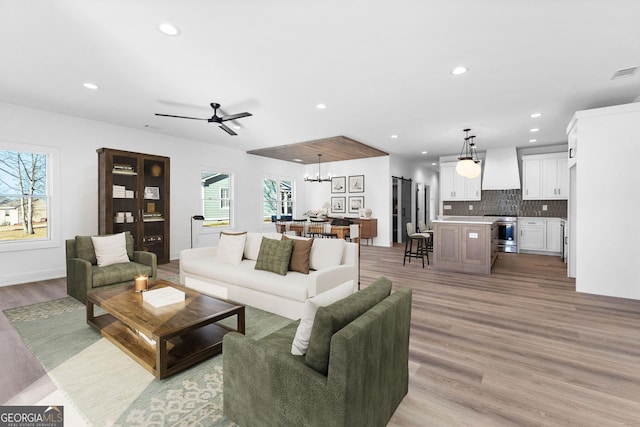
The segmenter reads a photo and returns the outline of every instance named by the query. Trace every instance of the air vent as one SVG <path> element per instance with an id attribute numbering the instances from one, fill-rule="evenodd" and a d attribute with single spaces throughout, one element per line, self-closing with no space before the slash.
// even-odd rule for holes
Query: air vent
<path id="1" fill-rule="evenodd" d="M 635 74 L 639 67 L 631 67 L 633 68 L 629 68 L 616 71 L 613 75 L 611 79 L 616 79 L 620 78 L 629 77 Z"/>

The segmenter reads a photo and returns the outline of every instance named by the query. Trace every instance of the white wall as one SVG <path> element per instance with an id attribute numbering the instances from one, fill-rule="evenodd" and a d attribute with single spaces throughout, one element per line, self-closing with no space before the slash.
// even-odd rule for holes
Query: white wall
<path id="1" fill-rule="evenodd" d="M 60 152 L 60 188 L 55 190 L 61 201 L 62 214 L 52 227 L 59 227 L 59 242 L 54 248 L 7 252 L 0 252 L 0 286 L 66 276 L 64 241 L 77 235 L 98 234 L 98 213 L 97 198 L 98 178 L 96 149 L 103 147 L 167 156 L 171 158 L 171 218 L 170 257 L 176 260 L 181 250 L 190 246 L 190 217 L 201 212 L 199 185 L 201 167 L 218 168 L 235 172 L 235 194 L 236 230 L 258 230 L 262 227 L 261 213 L 262 176 L 267 175 L 285 175 L 297 177 L 298 201 L 305 203 L 305 186 L 299 184 L 305 171 L 301 165 L 249 155 L 242 151 L 215 145 L 215 139 L 228 137 L 213 130 L 211 143 L 202 143 L 124 127 L 4 103 L 0 103 L 0 116 L 3 122 L 0 128 L 0 140 L 13 143 L 55 147 Z M 301 213 L 306 208 L 302 204 Z"/>
<path id="2" fill-rule="evenodd" d="M 637 159 L 635 154 L 640 146 L 640 134 L 636 131 L 640 120 L 640 103 L 576 112 L 578 130 L 575 193 L 571 195 L 576 208 L 571 220 L 575 221 L 575 247 L 576 267 L 576 290 L 580 292 L 636 299 L 640 299 L 640 271 L 636 264 L 640 258 L 640 230 L 635 221 L 639 215 L 640 188 L 637 173 Z"/>
<path id="3" fill-rule="evenodd" d="M 389 160 L 387 156 L 345 161 L 321 163 L 321 176 L 346 176 L 348 186 L 348 177 L 354 175 L 365 175 L 365 193 L 349 193 L 347 188 L 347 193 L 331 194 L 330 183 L 302 182 L 306 194 L 305 205 L 310 209 L 321 209 L 325 203 L 330 203 L 332 196 L 337 197 L 344 196 L 348 200 L 348 196 L 364 196 L 365 207 L 372 209 L 372 216 L 378 220 L 378 237 L 372 240 L 375 246 L 391 246 L 390 236 L 391 212 L 390 202 L 391 194 Z M 305 172 L 310 176 L 315 176 L 318 170 L 317 164 L 306 166 Z M 347 212 L 343 214 L 331 214 L 335 216 L 357 216 L 357 214 L 349 213 L 347 205 Z"/>

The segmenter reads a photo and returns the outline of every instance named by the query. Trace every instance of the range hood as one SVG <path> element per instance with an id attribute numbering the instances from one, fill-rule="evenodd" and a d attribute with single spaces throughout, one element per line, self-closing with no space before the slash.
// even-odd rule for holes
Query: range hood
<path id="1" fill-rule="evenodd" d="M 521 189 L 519 167 L 517 153 L 515 147 L 499 149 L 488 149 L 485 156 L 483 177 L 482 182 L 482 190 L 498 190 Z"/>

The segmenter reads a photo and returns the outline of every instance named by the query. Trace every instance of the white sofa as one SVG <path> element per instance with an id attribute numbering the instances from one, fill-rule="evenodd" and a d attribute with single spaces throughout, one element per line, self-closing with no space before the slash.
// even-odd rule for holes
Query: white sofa
<path id="1" fill-rule="evenodd" d="M 354 288 L 358 280 L 358 244 L 336 239 L 315 239 L 312 246 L 310 256 L 311 269 L 308 275 L 291 270 L 284 276 L 268 271 L 254 269 L 263 237 L 280 240 L 282 235 L 278 233 L 247 233 L 242 262 L 236 265 L 216 261 L 217 247 L 205 247 L 182 250 L 180 254 L 180 283 L 208 295 L 245 304 L 292 319 L 301 318 L 305 301 L 349 280 L 354 280 Z M 319 269 L 313 271 L 314 266 Z"/>

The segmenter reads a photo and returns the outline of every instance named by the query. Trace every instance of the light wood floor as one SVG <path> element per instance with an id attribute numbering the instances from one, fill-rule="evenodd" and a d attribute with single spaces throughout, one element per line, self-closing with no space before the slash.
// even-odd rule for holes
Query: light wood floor
<path id="1" fill-rule="evenodd" d="M 468 275 L 438 271 L 430 267 L 424 269 L 415 261 L 402 267 L 402 247 L 386 248 L 362 246 L 361 282 L 364 287 L 381 275 L 389 277 L 396 287 L 413 288 L 412 325 L 410 347 L 410 390 L 390 422 L 389 426 L 481 426 L 574 425 L 585 426 L 640 425 L 640 301 L 576 294 L 574 280 L 566 278 L 565 264 L 555 257 L 501 253 L 490 276 Z M 39 364 L 21 342 L 4 317 L 0 315 L 0 332 L 3 345 L 0 351 L 0 402 L 6 401 L 44 374 Z M 0 308 L 19 306 L 66 295 L 64 278 L 50 281 L 0 288 Z M 161 275 L 177 275 L 178 264 L 174 262 L 161 267 Z"/>

